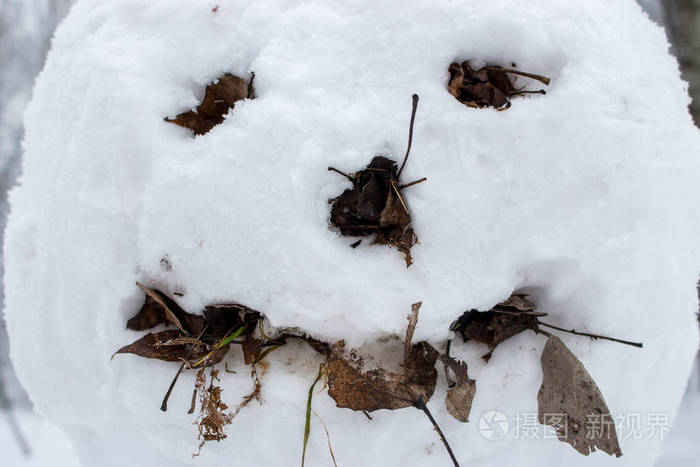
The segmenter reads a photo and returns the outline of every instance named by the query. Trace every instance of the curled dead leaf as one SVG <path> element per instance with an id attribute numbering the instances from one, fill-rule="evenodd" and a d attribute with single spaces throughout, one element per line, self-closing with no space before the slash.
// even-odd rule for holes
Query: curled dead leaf
<path id="1" fill-rule="evenodd" d="M 584 456 L 598 449 L 618 457 L 622 455 L 617 436 L 614 421 L 599 389 L 580 361 L 557 336 L 549 336 L 541 357 L 543 380 L 538 393 L 538 423 L 553 426 L 560 441 L 566 441 Z"/>
<path id="2" fill-rule="evenodd" d="M 192 130 L 195 135 L 203 135 L 225 120 L 225 116 L 237 101 L 253 97 L 252 76 L 250 83 L 246 84 L 244 80 L 231 74 L 226 74 L 206 87 L 204 99 L 196 109 L 179 114 L 173 119 L 166 118 L 164 120 Z"/>

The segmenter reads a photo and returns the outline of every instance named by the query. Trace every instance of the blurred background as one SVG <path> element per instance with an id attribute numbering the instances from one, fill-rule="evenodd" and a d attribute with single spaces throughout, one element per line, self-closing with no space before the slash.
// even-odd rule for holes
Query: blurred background
<path id="1" fill-rule="evenodd" d="M 0 232 L 4 231 L 7 215 L 7 191 L 14 185 L 21 170 L 23 127 L 22 123 L 24 109 L 30 98 L 35 78 L 42 68 L 54 30 L 69 10 L 73 0 L 0 0 Z M 15 376 L 10 358 L 4 319 L 0 319 L 0 437 L 0 452 L 5 466 L 79 466 L 76 454 L 68 441 L 59 430 L 33 413 L 31 403 Z M 700 0 L 637 0 L 649 16 L 664 29 L 671 45 L 671 52 L 677 57 L 683 77 L 689 84 L 689 93 L 693 100 L 690 110 L 696 125 L 700 125 Z M 700 445 L 697 441 L 695 421 L 700 421 L 700 359 L 696 359 L 696 364 L 688 384 L 684 401 L 670 433 L 666 437 L 664 453 L 656 467 L 680 467 L 700 465 Z M 0 308 L 4 296 L 0 288 Z M 0 260 L 0 281 L 3 272 Z"/>

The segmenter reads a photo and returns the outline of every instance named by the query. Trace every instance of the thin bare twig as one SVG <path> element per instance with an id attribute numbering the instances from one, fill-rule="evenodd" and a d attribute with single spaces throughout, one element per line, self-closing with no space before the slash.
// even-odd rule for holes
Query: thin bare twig
<path id="1" fill-rule="evenodd" d="M 420 395 L 415 402 L 414 400 L 414 406 L 419 409 L 423 411 L 429 419 L 435 429 L 439 435 L 448 452 L 449 455 L 455 467 L 459 467 L 459 463 L 456 458 L 453 452 L 449 443 L 440 428 L 436 421 L 429 410 L 422 397 Z"/>
<path id="2" fill-rule="evenodd" d="M 357 180 L 353 177 L 333 167 L 328 167 L 328 171 L 332 171 L 337 173 L 345 177 L 351 181 L 353 183 L 357 182 L 355 181 Z"/>
<path id="3" fill-rule="evenodd" d="M 414 332 L 417 324 L 419 311 L 423 303 L 419 301 L 411 305 L 411 313 L 407 316 L 408 322 L 404 346 L 403 364 L 404 366 L 404 383 L 408 388 L 408 378 L 407 374 L 408 368 L 408 359 L 410 355 L 410 351 Z"/>
<path id="4" fill-rule="evenodd" d="M 545 323 L 538 320 L 538 322 L 540 325 L 561 331 L 577 335 L 589 337 L 593 339 L 599 339 L 612 341 L 641 348 L 643 347 L 643 343 L 638 343 L 605 336 L 587 333 L 580 332 L 573 330 L 569 330 Z"/>
<path id="5" fill-rule="evenodd" d="M 409 183 L 403 184 L 398 186 L 399 189 L 402 189 L 407 188 L 420 183 L 427 181 L 427 177 L 424 177 L 420 179 Z"/>
<path id="6" fill-rule="evenodd" d="M 417 94 L 413 94 L 412 98 L 413 102 L 409 128 L 409 134 L 407 150 L 401 166 L 397 174 L 397 179 L 399 179 L 408 159 L 412 143 L 414 123 L 419 98 Z"/>
<path id="7" fill-rule="evenodd" d="M 546 85 L 549 85 L 550 81 L 550 78 L 530 73 L 523 72 L 518 70 L 503 68 L 496 66 L 486 66 L 482 68 L 490 71 L 501 71 L 507 73 L 519 75 L 534 79 L 541 82 Z"/>

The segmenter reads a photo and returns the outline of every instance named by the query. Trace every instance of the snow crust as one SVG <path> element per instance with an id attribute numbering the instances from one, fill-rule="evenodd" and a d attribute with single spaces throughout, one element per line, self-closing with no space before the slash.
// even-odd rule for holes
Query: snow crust
<path id="1" fill-rule="evenodd" d="M 319 357 L 301 345 L 274 354 L 263 380 L 264 405 L 245 408 L 229 428 L 229 438 L 193 460 L 195 430 L 188 410 L 192 375 L 181 378 L 166 415 L 157 410 L 175 366 L 128 356 L 108 359 L 117 348 L 141 336 L 123 327 L 144 300 L 136 281 L 182 295 L 181 306 L 194 313 L 208 303 L 239 302 L 263 312 L 275 326 L 298 326 L 319 337 L 358 346 L 404 330 L 411 302 L 424 301 L 415 338 L 438 344 L 450 336 L 449 324 L 468 308 L 487 309 L 517 290 L 528 292 L 552 324 L 645 342 L 643 350 L 572 336 L 562 336 L 599 385 L 613 413 L 676 412 L 697 344 L 695 283 L 699 264 L 699 136 L 686 110 L 688 95 L 663 33 L 634 2 L 592 0 L 576 6 L 554 0 L 531 2 L 294 1 L 80 0 L 62 24 L 26 115 L 25 157 L 19 186 L 13 190 L 6 240 L 6 316 L 17 373 L 39 412 L 66 430 L 87 465 L 217 465 L 223 462 L 245 465 L 294 465 L 300 457 L 307 390 L 318 368 Z M 597 453 L 585 458 L 555 439 L 484 439 L 477 430 L 480 415 L 497 409 L 513 420 L 517 413 L 535 413 L 543 338 L 526 332 L 500 345 L 487 365 L 480 360 L 484 346 L 454 344 L 452 353 L 466 360 L 477 387 L 470 424 L 457 423 L 444 410 L 442 381 L 429 405 L 463 465 L 651 465 L 661 450 L 661 439 L 621 439 L 622 459 Z M 355 249 L 328 227 L 329 200 L 349 183 L 326 169 L 330 164 L 348 173 L 361 169 L 379 152 L 399 160 L 405 151 L 411 93 L 420 94 L 412 155 L 403 176 L 407 181 L 426 176 L 427 182 L 405 190 L 420 244 L 413 248 L 414 265 L 406 269 L 400 252 L 365 242 Z M 446 465 L 450 460 L 422 413 L 411 409 L 378 412 L 372 422 L 319 394 L 313 405 L 330 430 L 335 455 L 341 465 Z M 467 109 L 446 91 L 449 63 L 466 59 L 504 65 L 552 77 L 547 95 L 515 100 L 509 111 Z M 200 138 L 163 120 L 198 104 L 207 83 L 226 72 L 244 76 L 254 70 L 257 99 L 239 103 L 224 123 Z M 251 385 L 242 364 L 237 375 L 223 374 L 224 399 L 234 405 Z M 322 427 L 314 424 L 307 459 L 330 463 Z"/>

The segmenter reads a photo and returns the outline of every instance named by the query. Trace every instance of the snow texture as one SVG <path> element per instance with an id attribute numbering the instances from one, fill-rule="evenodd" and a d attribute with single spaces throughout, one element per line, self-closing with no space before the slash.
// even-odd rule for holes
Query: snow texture
<path id="1" fill-rule="evenodd" d="M 263 380 L 264 405 L 245 408 L 229 428 L 229 440 L 206 446 L 199 459 L 190 457 L 197 444 L 189 408 L 191 373 L 180 379 L 166 415 L 157 410 L 176 366 L 112 353 L 141 335 L 123 327 L 144 300 L 135 280 L 171 293 L 192 313 L 214 302 L 241 302 L 264 313 L 274 326 L 298 326 L 322 338 L 375 347 L 378 336 L 403 333 L 411 302 L 424 301 L 415 338 L 438 344 L 450 336 L 449 324 L 468 308 L 488 309 L 517 290 L 528 292 L 552 324 L 645 342 L 643 350 L 574 336 L 562 336 L 599 385 L 613 413 L 674 413 L 680 401 L 697 344 L 695 283 L 698 269 L 700 137 L 687 112 L 688 96 L 663 33 L 634 2 L 593 0 L 573 8 L 560 1 L 516 2 L 308 1 L 80 0 L 62 23 L 26 114 L 25 158 L 19 187 L 12 191 L 6 242 L 6 311 L 13 361 L 36 409 L 67 432 L 87 465 L 219 465 L 287 465 L 299 462 L 307 391 L 318 369 L 319 357 L 301 344 L 273 354 Z M 526 332 L 500 345 L 487 365 L 480 360 L 484 346 L 455 342 L 452 353 L 466 360 L 478 386 L 469 424 L 453 421 L 444 408 L 444 383 L 440 383 L 429 405 L 464 466 L 592 465 L 651 466 L 661 450 L 662 439 L 621 439 L 622 459 L 596 453 L 584 458 L 568 445 L 550 438 L 487 440 L 477 430 L 480 415 L 499 409 L 514 422 L 517 413 L 535 413 L 543 337 Z M 339 195 L 349 182 L 325 169 L 331 164 L 348 173 L 362 168 L 379 152 L 400 159 L 405 151 L 411 93 L 420 94 L 412 155 L 402 179 L 429 178 L 405 192 L 421 243 L 412 249 L 416 263 L 406 270 L 401 253 L 366 241 L 355 249 L 328 227 L 329 198 Z M 446 465 L 450 460 L 423 414 L 413 409 L 377 412 L 372 422 L 318 394 L 313 405 L 330 430 L 335 455 L 341 465 Z M 466 108 L 446 91 L 449 63 L 464 59 L 510 66 L 553 78 L 545 96 L 517 99 L 507 112 Z M 243 77 L 255 70 L 257 99 L 238 104 L 224 123 L 200 138 L 162 120 L 195 106 L 208 82 L 228 71 Z M 232 406 L 251 388 L 246 369 L 238 364 L 238 375 L 223 374 L 224 399 Z M 314 421 L 307 460 L 330 463 L 322 427 Z"/>
<path id="2" fill-rule="evenodd" d="M 688 382 L 687 389 L 677 416 L 664 444 L 663 454 L 658 460 L 654 467 L 692 467 L 698 464 L 697 422 L 700 417 L 700 359 L 696 359 L 691 376 Z"/>
<path id="3" fill-rule="evenodd" d="M 70 442 L 61 430 L 46 420 L 37 416 L 28 410 L 18 410 L 18 422 L 26 432 L 31 433 L 31 454 L 27 455 L 22 452 L 7 424 L 0 422 L 0 445 L 2 449 L 2 458 L 3 466 L 10 467 L 79 467 L 81 464 Z M 91 465 L 87 461 L 84 465 Z"/>
<path id="4" fill-rule="evenodd" d="M 23 132 L 22 115 L 29 100 L 35 77 L 42 68 L 54 29 L 67 11 L 70 2 L 65 0 L 36 0 L 29 2 L 22 0 L 0 0 L 0 82 L 0 230 L 4 231 L 7 214 L 7 193 L 14 184 L 20 170 L 21 144 Z M 9 360 L 7 339 L 4 320 L 0 320 L 0 384 L 7 393 L 8 399 L 14 404 L 25 406 L 29 405 L 25 394 L 17 382 Z M 3 300 L 2 290 L 0 291 L 0 304 Z M 0 277 L 4 273 L 0 264 Z"/>

